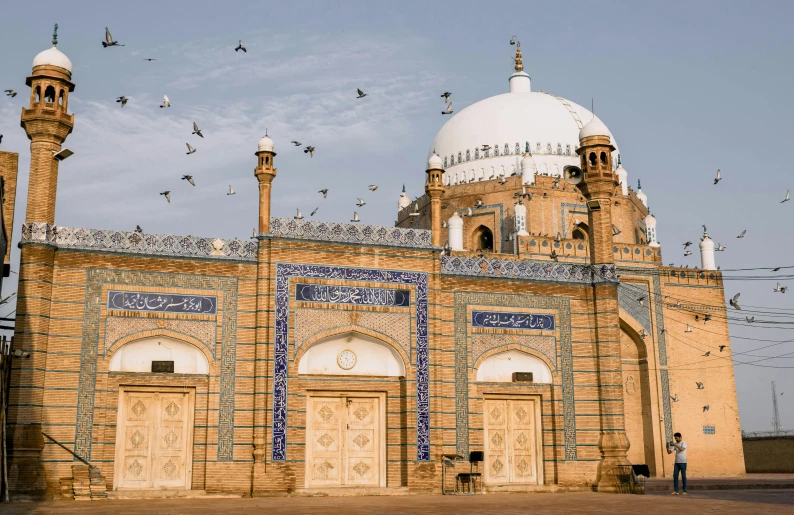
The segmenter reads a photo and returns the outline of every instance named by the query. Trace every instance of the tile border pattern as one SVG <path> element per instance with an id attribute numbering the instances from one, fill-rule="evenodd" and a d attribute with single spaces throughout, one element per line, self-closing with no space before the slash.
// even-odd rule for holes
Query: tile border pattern
<path id="1" fill-rule="evenodd" d="M 383 245 L 403 247 L 426 248 L 432 248 L 431 231 L 423 229 L 411 229 L 350 223 L 323 222 L 312 220 L 298 220 L 286 218 L 270 218 L 270 235 L 298 239 L 317 240 L 350 243 Z"/>
<path id="2" fill-rule="evenodd" d="M 470 321 L 467 315 L 467 307 L 474 304 L 478 307 L 491 306 L 496 310 L 512 307 L 555 309 L 558 324 L 560 349 L 557 368 L 561 369 L 562 390 L 564 448 L 566 461 L 577 461 L 576 428 L 576 419 L 574 399 L 574 386 L 571 321 L 569 317 L 570 309 L 570 298 L 564 297 L 486 293 L 456 292 L 454 298 L 455 368 L 456 453 L 468 456 L 469 448 L 469 387 L 468 380 L 471 367 L 469 357 Z"/>
<path id="3" fill-rule="evenodd" d="M 415 354 L 416 364 L 416 429 L 417 461 L 430 461 L 429 378 L 428 315 L 428 274 L 423 272 L 417 272 L 288 263 L 277 263 L 276 268 L 274 361 L 273 368 L 272 433 L 271 460 L 275 462 L 287 462 L 287 420 L 289 341 L 290 284 L 290 278 L 311 278 L 389 283 L 415 286 L 416 328 Z"/>
<path id="4" fill-rule="evenodd" d="M 221 291 L 223 296 L 219 393 L 218 436 L 218 461 L 232 461 L 233 457 L 236 362 L 237 300 L 238 282 L 236 278 L 174 273 L 165 273 L 89 268 L 86 272 L 87 277 L 80 358 L 79 385 L 77 406 L 74 453 L 87 459 L 91 459 L 93 424 L 101 318 L 101 309 L 104 305 L 102 297 L 102 289 L 104 284 L 123 285 L 151 288 L 179 288 Z"/>
<path id="5" fill-rule="evenodd" d="M 615 265 L 602 265 L 598 266 L 572 263 L 560 263 L 552 261 L 543 261 L 478 257 L 454 256 L 441 256 L 441 274 L 446 275 L 457 275 L 494 277 L 510 279 L 520 279 L 538 281 L 549 281 L 585 284 L 614 283 L 618 282 Z"/>

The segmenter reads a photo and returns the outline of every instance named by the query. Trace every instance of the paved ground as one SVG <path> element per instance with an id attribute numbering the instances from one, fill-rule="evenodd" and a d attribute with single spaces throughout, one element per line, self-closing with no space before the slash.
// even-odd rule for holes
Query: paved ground
<path id="1" fill-rule="evenodd" d="M 778 489 L 774 490 L 736 490 L 704 491 L 682 496 L 673 496 L 662 492 L 643 496 L 584 493 L 534 494 L 498 494 L 470 496 L 333 497 L 326 498 L 190 499 L 126 500 L 79 502 L 58 501 L 42 503 L 14 503 L 10 505 L 0 505 L 0 513 L 11 515 L 26 514 L 75 514 L 80 513 L 161 515 L 233 513 L 237 515 L 252 513 L 271 515 L 322 514 L 345 515 L 427 515 L 448 514 L 515 515 L 565 513 L 573 514 L 580 513 L 594 514 L 611 513 L 652 515 L 661 514 L 748 514 L 757 515 L 794 514 L 794 490 Z"/>

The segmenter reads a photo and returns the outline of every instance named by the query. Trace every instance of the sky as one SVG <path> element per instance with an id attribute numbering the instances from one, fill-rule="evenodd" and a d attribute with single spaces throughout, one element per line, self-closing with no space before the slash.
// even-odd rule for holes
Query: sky
<path id="1" fill-rule="evenodd" d="M 145 232 L 247 239 L 256 223 L 258 189 L 253 173 L 257 140 L 267 131 L 276 145 L 272 216 L 289 216 L 321 206 L 317 219 L 346 222 L 369 183 L 380 186 L 359 213 L 364 224 L 394 225 L 397 198 L 404 183 L 410 198 L 423 194 L 426 158 L 434 136 L 448 118 L 440 116 L 440 92 L 453 91 L 456 111 L 485 98 L 506 92 L 515 35 L 521 42 L 525 68 L 534 87 L 594 108 L 616 137 L 632 185 L 640 178 L 656 221 L 665 263 L 699 265 L 698 252 L 685 259 L 681 244 L 699 239 L 705 223 L 713 239 L 728 247 L 716 257 L 725 274 L 725 296 L 740 294 L 743 304 L 794 315 L 794 293 L 772 293 L 775 281 L 741 279 L 748 274 L 769 279 L 773 272 L 728 272 L 733 269 L 794 265 L 794 203 L 779 203 L 794 184 L 788 165 L 794 107 L 787 99 L 794 76 L 793 2 L 463 2 L 243 2 L 56 2 L 40 0 L 34 10 L 25 2 L 5 3 L 0 23 L 0 88 L 19 91 L 17 98 L 0 97 L 0 149 L 20 153 L 14 246 L 24 217 L 29 165 L 29 143 L 18 122 L 29 94 L 24 82 L 35 54 L 50 47 L 53 23 L 59 23 L 58 48 L 72 60 L 75 89 L 69 100 L 76 127 L 65 143 L 76 154 L 60 165 L 56 221 L 61 226 L 130 230 L 139 224 Z M 776 380 L 782 426 L 794 431 L 794 327 L 777 329 L 739 323 L 730 326 L 736 362 L 775 358 L 735 367 L 742 428 L 748 432 L 772 429 L 771 381 Z M 105 25 L 124 47 L 102 48 Z M 317 147 L 314 159 L 289 144 L 292 139 Z M 3 296 L 15 291 L 15 274 L 3 284 Z M 193 120 L 203 129 L 204 140 L 191 135 Z M 316 193 L 322 187 L 333 191 L 321 204 Z M 0 316 L 9 316 L 14 301 L 0 307 Z M 180 179 L 186 173 L 195 176 L 195 188 Z M 11 264 L 18 271 L 19 252 L 15 245 Z M 122 94 L 130 99 L 123 109 L 114 100 Z M 362 88 L 370 96 L 357 101 L 355 88 Z M 715 169 L 721 168 L 723 180 L 714 187 Z M 174 107 L 159 109 L 165 93 Z M 171 189 L 171 205 L 157 193 Z M 233 51 L 241 38 L 248 52 Z M 186 141 L 198 149 L 186 156 Z M 229 184 L 238 194 L 225 196 Z"/>

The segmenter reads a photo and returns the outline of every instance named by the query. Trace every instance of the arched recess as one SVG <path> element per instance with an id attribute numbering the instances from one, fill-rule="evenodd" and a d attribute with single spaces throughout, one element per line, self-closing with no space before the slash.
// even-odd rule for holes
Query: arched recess
<path id="1" fill-rule="evenodd" d="M 298 374 L 343 375 L 391 377 L 406 377 L 406 360 L 395 344 L 382 337 L 376 337 L 356 329 L 357 330 L 335 331 L 329 335 L 320 335 L 311 343 L 307 342 L 298 357 Z"/>
<path id="2" fill-rule="evenodd" d="M 493 252 L 494 249 L 493 234 L 491 230 L 483 225 L 479 225 L 472 233 L 471 241 L 474 250 Z"/>
<path id="3" fill-rule="evenodd" d="M 110 357 L 109 371 L 128 372 L 152 372 L 152 361 L 174 361 L 174 374 L 209 374 L 209 363 L 208 358 L 201 347 L 184 340 L 161 335 L 133 339 L 132 337 L 125 338 L 127 342 L 116 345 Z"/>
<path id="4" fill-rule="evenodd" d="M 485 382 L 502 382 L 511 383 L 513 372 L 531 372 L 533 376 L 533 383 L 548 384 L 553 383 L 553 375 L 548 363 L 542 358 L 525 350 L 520 350 L 514 346 L 507 349 L 485 354 L 476 365 L 476 381 Z"/>
<path id="5" fill-rule="evenodd" d="M 651 376 L 648 363 L 648 353 L 646 341 L 650 342 L 651 336 L 629 315 L 621 310 L 620 317 L 620 335 L 621 361 L 624 407 L 624 425 L 630 444 L 628 459 L 633 464 L 647 464 L 652 474 L 656 475 L 656 457 L 653 409 L 651 393 Z"/>

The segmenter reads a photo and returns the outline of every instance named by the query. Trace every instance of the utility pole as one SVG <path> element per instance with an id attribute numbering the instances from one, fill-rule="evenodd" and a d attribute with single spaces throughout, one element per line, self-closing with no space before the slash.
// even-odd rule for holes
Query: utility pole
<path id="1" fill-rule="evenodd" d="M 775 382 L 773 380 L 771 383 L 772 387 L 773 401 L 773 423 L 772 421 L 773 430 L 775 437 L 781 433 L 781 427 L 778 408 Z"/>

